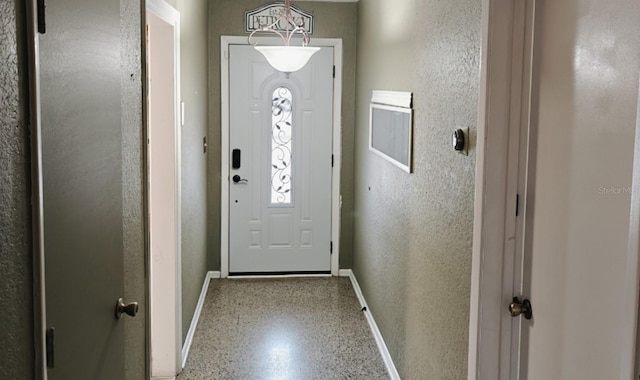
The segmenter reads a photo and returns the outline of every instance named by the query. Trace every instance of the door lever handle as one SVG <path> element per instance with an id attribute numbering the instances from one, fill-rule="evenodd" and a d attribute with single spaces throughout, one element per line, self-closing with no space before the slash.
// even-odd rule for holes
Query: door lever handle
<path id="1" fill-rule="evenodd" d="M 133 302 L 125 305 L 123 298 L 119 298 L 117 302 L 116 307 L 115 313 L 116 319 L 121 319 L 122 314 L 126 314 L 132 317 L 136 317 L 139 307 L 137 302 Z"/>
<path id="2" fill-rule="evenodd" d="M 233 182 L 236 183 L 248 183 L 248 181 L 247 179 L 243 179 L 238 175 L 234 175 L 232 178 Z"/>

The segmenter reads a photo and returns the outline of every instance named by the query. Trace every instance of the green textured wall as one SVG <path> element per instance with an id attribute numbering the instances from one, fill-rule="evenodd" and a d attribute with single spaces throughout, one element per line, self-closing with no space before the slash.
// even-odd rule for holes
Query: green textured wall
<path id="1" fill-rule="evenodd" d="M 207 87 L 208 69 L 208 47 L 207 42 L 208 0 L 178 0 L 176 9 L 180 12 L 181 68 L 181 96 L 185 109 L 185 123 L 182 127 L 181 143 L 182 229 L 182 334 L 183 341 L 189 329 L 206 274 L 208 270 L 207 263 L 207 155 L 203 151 L 203 137 L 207 136 L 208 118 L 208 91 Z"/>
<path id="2" fill-rule="evenodd" d="M 141 380 L 146 378 L 146 333 L 145 329 L 147 315 L 146 300 L 145 245 L 145 237 L 143 157 L 142 84 L 142 12 L 145 3 L 138 1 L 120 0 L 121 30 L 121 81 L 122 149 L 123 239 L 125 300 L 138 302 L 141 306 L 136 318 L 127 319 L 125 326 L 125 380 Z"/>
<path id="3" fill-rule="evenodd" d="M 0 315 L 0 346 L 2 350 L 0 357 L 0 379 L 30 379 L 34 377 L 33 313 L 32 278 L 31 210 L 30 205 L 30 160 L 29 137 L 27 127 L 27 78 L 25 70 L 27 66 L 25 44 L 25 15 L 24 2 L 16 0 L 0 0 L 0 50 L 2 57 L 0 68 L 0 277 L 0 301 L 3 306 Z"/>
<path id="4" fill-rule="evenodd" d="M 451 134 L 456 126 L 470 127 L 475 131 L 479 80 L 481 0 L 360 0 L 358 7 L 358 30 L 355 194 L 354 271 L 402 379 L 466 379 L 467 357 L 475 161 L 474 149 L 468 157 L 455 153 L 451 147 Z M 410 91 L 414 93 L 414 173 L 409 175 L 368 151 L 368 108 L 372 90 Z"/>
<path id="5" fill-rule="evenodd" d="M 342 110 L 342 156 L 341 191 L 343 198 L 340 249 L 340 268 L 351 268 L 352 263 L 353 231 L 353 160 L 355 105 L 356 28 L 357 16 L 357 3 L 309 2 L 300 2 L 295 5 L 314 14 L 314 38 L 343 38 L 343 87 Z M 265 4 L 264 0 L 211 0 L 209 8 L 209 60 L 210 64 L 209 79 L 209 135 L 211 140 L 208 165 L 209 189 L 208 235 L 209 269 L 220 270 L 220 221 L 221 151 L 221 115 L 220 100 L 221 96 L 220 71 L 220 35 L 247 36 L 244 32 L 244 12 Z"/>

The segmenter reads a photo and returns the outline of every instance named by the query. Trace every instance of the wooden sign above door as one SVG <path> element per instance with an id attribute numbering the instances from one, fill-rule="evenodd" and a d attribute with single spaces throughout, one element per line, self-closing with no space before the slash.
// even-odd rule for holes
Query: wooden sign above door
<path id="1" fill-rule="evenodd" d="M 260 29 L 260 25 L 269 25 L 276 21 L 284 4 L 283 2 L 276 2 L 261 6 L 253 10 L 247 11 L 245 13 L 245 32 L 249 33 Z M 314 15 L 299 8 L 293 5 L 290 6 L 293 18 L 297 21 L 301 20 L 304 28 L 309 34 L 313 34 L 313 27 Z M 276 29 L 283 32 L 286 31 L 286 26 L 284 18 Z"/>

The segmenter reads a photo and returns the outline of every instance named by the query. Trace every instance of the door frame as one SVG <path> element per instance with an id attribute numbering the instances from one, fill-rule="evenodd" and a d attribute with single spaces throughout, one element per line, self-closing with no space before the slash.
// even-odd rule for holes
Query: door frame
<path id="1" fill-rule="evenodd" d="M 148 21 L 146 14 L 151 13 L 162 21 L 172 26 L 174 45 L 173 57 L 174 73 L 174 130 L 162 136 L 171 140 L 175 145 L 175 175 L 161 178 L 161 183 L 155 183 L 157 187 L 170 187 L 174 189 L 175 206 L 170 216 L 175 226 L 174 230 L 160 231 L 161 237 L 172 236 L 175 250 L 166 255 L 156 256 L 152 250 L 152 228 L 154 217 L 153 208 L 164 208 L 164 204 L 155 205 L 150 194 L 154 186 L 150 179 L 152 174 L 149 137 L 151 129 L 149 99 L 150 89 L 147 82 L 150 74 L 148 68 L 146 70 L 144 103 L 146 108 L 145 133 L 147 140 L 145 152 L 145 162 L 146 194 L 148 226 L 147 234 L 149 289 L 149 360 L 150 378 L 172 378 L 180 372 L 182 360 L 182 297 L 181 264 L 182 260 L 181 247 L 181 146 L 180 45 L 180 13 L 164 0 L 145 0 L 145 29 Z M 144 37 L 145 59 L 144 63 L 146 69 L 151 57 L 147 53 L 147 37 L 145 32 Z"/>
<path id="2" fill-rule="evenodd" d="M 638 102 L 636 118 L 633 173 L 631 201 L 630 223 L 628 256 L 627 257 L 628 267 L 625 295 L 627 299 L 636 299 L 640 304 L 640 81 L 639 79 L 638 92 Z M 629 303 L 626 310 L 622 311 L 628 320 L 627 324 L 634 324 L 635 329 L 635 333 L 627 337 L 634 340 L 624 342 L 628 350 L 635 350 L 634 359 L 636 363 L 621 363 L 625 366 L 631 365 L 634 369 L 633 379 L 638 379 L 640 376 L 640 325 L 638 305 Z M 635 273 L 631 273 L 635 267 Z"/>
<path id="3" fill-rule="evenodd" d="M 468 368 L 468 379 L 503 379 L 500 374 L 511 373 L 511 360 L 500 360 L 505 355 L 510 355 L 510 349 L 505 349 L 501 343 L 505 341 L 511 342 L 511 329 L 505 328 L 508 322 L 505 308 L 513 293 L 513 272 L 504 274 L 505 262 L 508 258 L 507 251 L 516 247 L 508 247 L 508 237 L 515 227 L 515 201 L 518 185 L 517 174 L 513 173 L 514 168 L 507 163 L 519 157 L 519 144 L 513 145 L 514 135 L 520 134 L 521 124 L 511 122 L 512 104 L 510 100 L 514 84 L 522 83 L 521 78 L 514 78 L 514 45 L 515 36 L 513 16 L 516 4 L 509 0 L 482 0 L 482 46 L 478 125 L 477 130 L 476 182 L 475 187 L 473 250 L 472 259 Z M 522 87 L 516 92 L 522 94 Z"/>
<path id="4" fill-rule="evenodd" d="M 221 36 L 221 225 L 220 245 L 221 265 L 221 278 L 229 278 L 229 217 L 230 213 L 229 196 L 229 167 L 230 145 L 229 138 L 230 132 L 229 66 L 227 62 L 229 58 L 229 45 L 249 45 L 248 41 L 246 36 Z M 332 139 L 333 145 L 334 165 L 332 169 L 332 195 L 331 238 L 333 242 L 333 252 L 331 256 L 331 276 L 338 276 L 339 272 L 340 212 L 340 175 L 341 171 L 342 133 L 341 117 L 342 113 L 342 69 L 343 61 L 342 38 L 315 38 L 310 41 L 311 46 L 333 47 L 334 56 L 335 74 L 333 90 L 333 135 Z M 280 38 L 262 37 L 258 40 L 266 44 L 281 44 Z"/>
<path id="5" fill-rule="evenodd" d="M 512 253 L 515 247 L 510 238 L 517 235 L 518 228 L 514 218 L 518 191 L 526 191 L 521 176 L 515 175 L 509 161 L 520 157 L 521 150 L 529 146 L 518 144 L 516 136 L 529 136 L 528 110 L 520 108 L 536 89 L 531 78 L 536 66 L 536 57 L 529 56 L 530 65 L 528 71 L 522 65 L 527 49 L 519 51 L 514 42 L 522 32 L 514 18 L 517 4 L 510 0 L 482 0 L 482 46 L 476 166 L 476 178 L 471 285 L 468 364 L 468 380 L 492 380 L 509 378 L 518 369 L 519 359 L 511 357 L 511 346 L 516 338 L 511 327 L 511 318 L 507 313 L 507 306 L 514 294 L 514 282 L 520 274 L 513 270 L 514 262 Z M 636 126 L 633 188 L 631 206 L 625 297 L 629 301 L 625 311 L 627 330 L 635 333 L 620 337 L 620 342 L 633 354 L 621 359 L 620 366 L 630 372 L 623 378 L 631 378 L 635 359 L 637 368 L 640 358 L 636 354 L 638 323 L 638 310 L 640 258 L 640 176 L 640 98 Z M 534 5 L 530 20 L 531 34 L 536 22 Z M 512 102 L 512 94 L 521 96 L 522 102 Z M 526 166 L 519 165 L 518 170 L 526 170 Z M 514 114 L 527 117 L 514 119 Z M 530 100 L 528 106 L 535 107 Z M 505 269 L 510 265 L 512 270 Z"/>

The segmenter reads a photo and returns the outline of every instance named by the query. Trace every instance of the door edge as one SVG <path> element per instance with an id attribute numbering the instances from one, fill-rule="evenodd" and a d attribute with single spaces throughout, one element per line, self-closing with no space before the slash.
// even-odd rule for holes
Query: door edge
<path id="1" fill-rule="evenodd" d="M 34 340 L 33 344 L 35 357 L 34 370 L 36 380 L 47 380 L 46 349 L 46 307 L 44 245 L 43 204 L 42 176 L 41 139 L 40 80 L 38 22 L 36 0 L 26 1 L 26 24 L 28 71 L 28 91 L 30 135 L 31 163 L 31 196 L 32 218 L 33 270 L 34 335 Z"/>

